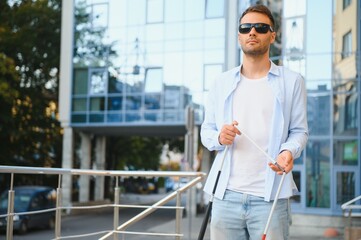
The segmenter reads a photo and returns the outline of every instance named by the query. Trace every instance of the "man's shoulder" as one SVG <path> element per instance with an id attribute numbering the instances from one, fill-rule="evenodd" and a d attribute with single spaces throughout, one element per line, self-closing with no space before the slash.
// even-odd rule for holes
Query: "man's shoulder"
<path id="1" fill-rule="evenodd" d="M 279 70 L 280 74 L 282 74 L 284 76 L 293 77 L 297 78 L 301 76 L 301 74 L 300 73 L 290 69 L 291 68 L 289 68 L 285 66 L 276 66 Z"/>

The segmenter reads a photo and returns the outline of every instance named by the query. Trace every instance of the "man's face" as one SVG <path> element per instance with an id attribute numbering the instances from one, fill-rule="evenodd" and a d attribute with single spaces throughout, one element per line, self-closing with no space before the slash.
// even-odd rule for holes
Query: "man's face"
<path id="1" fill-rule="evenodd" d="M 267 33 L 258 33 L 253 26 L 249 33 L 244 33 L 242 34 L 238 32 L 238 40 L 244 54 L 247 55 L 259 56 L 260 55 L 268 54 L 270 46 L 275 40 L 276 32 L 267 31 Z M 260 13 L 250 12 L 245 15 L 241 20 L 241 24 L 246 23 L 265 23 L 271 25 L 270 19 L 265 15 Z"/>

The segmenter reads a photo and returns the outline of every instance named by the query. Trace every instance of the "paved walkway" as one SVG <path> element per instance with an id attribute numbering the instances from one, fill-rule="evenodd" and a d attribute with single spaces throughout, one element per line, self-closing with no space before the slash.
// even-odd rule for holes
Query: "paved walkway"
<path id="1" fill-rule="evenodd" d="M 198 239 L 198 235 L 204 218 L 204 214 L 199 214 L 195 217 L 189 219 L 189 215 L 182 219 L 181 228 L 181 232 L 184 236 L 180 239 L 189 240 Z M 306 231 L 295 226 L 291 226 L 290 231 L 290 240 L 343 240 L 343 235 L 333 238 L 327 238 L 322 235 L 324 230 L 320 228 L 317 234 Z M 140 204 L 148 205 L 152 204 L 156 202 L 165 196 L 165 194 L 150 194 L 146 195 L 132 194 L 123 194 L 120 199 L 121 204 Z M 175 233 L 176 229 L 176 223 L 174 219 L 173 221 L 162 224 L 150 229 L 150 233 Z M 204 240 L 210 240 L 209 229 L 209 224 L 205 234 Z M 147 240 L 154 240 L 159 239 L 159 237 L 149 238 L 147 236 Z M 174 237 L 165 238 L 164 239 L 174 239 Z M 298 221 L 300 217 L 298 214 Z"/>

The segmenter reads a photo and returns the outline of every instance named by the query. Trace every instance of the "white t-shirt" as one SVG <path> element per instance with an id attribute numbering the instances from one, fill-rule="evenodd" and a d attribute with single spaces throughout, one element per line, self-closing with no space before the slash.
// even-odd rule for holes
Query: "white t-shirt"
<path id="1" fill-rule="evenodd" d="M 237 121 L 239 129 L 244 132 L 266 152 L 268 146 L 271 122 L 273 111 L 275 97 L 269 84 L 267 76 L 259 79 L 249 79 L 241 75 L 241 79 L 234 93 L 233 102 L 233 119 Z M 267 159 L 262 152 L 253 145 L 246 137 L 237 135 L 234 142 L 233 155 L 231 165 L 231 170 L 230 177 L 227 188 L 234 191 L 245 193 L 261 197 L 264 197 L 265 178 L 267 163 Z"/>

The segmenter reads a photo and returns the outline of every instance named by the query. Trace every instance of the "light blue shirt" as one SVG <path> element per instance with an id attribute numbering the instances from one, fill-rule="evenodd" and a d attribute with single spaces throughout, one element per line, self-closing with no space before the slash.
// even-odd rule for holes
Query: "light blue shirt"
<path id="1" fill-rule="evenodd" d="M 306 144 L 308 137 L 307 114 L 307 96 L 304 81 L 301 75 L 282 66 L 278 66 L 271 62 L 271 67 L 268 74 L 268 80 L 276 99 L 274 105 L 273 115 L 271 120 L 270 139 L 268 146 L 268 153 L 274 160 L 282 150 L 286 150 L 290 151 L 295 159 L 299 157 Z M 216 78 L 213 86 L 210 90 L 208 98 L 205 107 L 205 117 L 201 127 L 201 140 L 204 146 L 211 151 L 218 151 L 205 185 L 204 191 L 211 195 L 222 160 L 225 147 L 218 142 L 218 138 L 223 124 L 231 124 L 233 120 L 232 111 L 233 94 L 240 79 L 240 66 L 223 73 Z M 225 158 L 215 194 L 216 197 L 222 200 L 229 180 L 232 154 L 232 144 Z M 274 172 L 271 168 L 267 167 L 267 172 L 265 178 L 265 201 L 273 200 L 277 190 L 281 177 Z M 298 192 L 297 188 L 293 180 L 291 171 L 285 177 L 279 198 L 288 198 Z"/>

